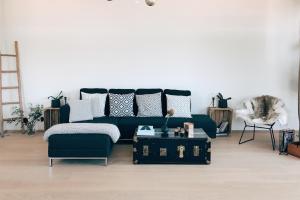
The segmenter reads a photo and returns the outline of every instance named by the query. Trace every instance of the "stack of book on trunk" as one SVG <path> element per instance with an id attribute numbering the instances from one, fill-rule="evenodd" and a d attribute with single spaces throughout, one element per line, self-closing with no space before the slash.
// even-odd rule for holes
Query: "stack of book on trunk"
<path id="1" fill-rule="evenodd" d="M 139 126 L 138 127 L 137 135 L 139 136 L 151 136 L 155 135 L 155 131 L 153 126 L 144 125 L 141 125 Z"/>

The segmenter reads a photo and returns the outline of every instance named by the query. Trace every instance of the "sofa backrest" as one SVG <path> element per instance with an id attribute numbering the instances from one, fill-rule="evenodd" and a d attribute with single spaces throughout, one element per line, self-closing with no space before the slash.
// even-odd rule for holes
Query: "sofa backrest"
<path id="1" fill-rule="evenodd" d="M 167 113 L 167 105 L 166 94 L 172 95 L 183 96 L 191 96 L 191 91 L 187 90 L 181 90 L 165 89 L 165 90 L 158 88 L 154 88 L 148 89 L 141 88 L 136 90 L 132 89 L 109 89 L 109 90 L 102 88 L 83 88 L 81 89 L 80 90 L 80 99 L 82 99 L 82 97 L 81 92 L 93 94 L 94 93 L 98 93 L 102 94 L 107 93 L 120 94 L 124 94 L 135 93 L 136 95 L 153 94 L 158 93 L 162 93 L 162 108 L 164 117 Z M 109 117 L 110 111 L 109 98 L 109 94 L 107 97 L 105 109 L 105 115 Z M 133 111 L 134 109 L 134 114 L 137 115 L 138 109 L 136 101 L 136 98 L 134 98 L 134 105 Z"/>
<path id="2" fill-rule="evenodd" d="M 108 93 L 108 90 L 103 88 L 84 88 L 80 89 L 80 99 L 82 99 L 82 92 L 85 93 L 91 94 L 98 93 L 103 94 Z"/>

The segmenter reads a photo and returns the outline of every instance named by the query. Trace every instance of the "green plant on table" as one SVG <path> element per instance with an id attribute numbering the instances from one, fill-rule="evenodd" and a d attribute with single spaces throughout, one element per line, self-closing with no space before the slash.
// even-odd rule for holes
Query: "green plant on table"
<path id="1" fill-rule="evenodd" d="M 64 96 L 63 97 L 63 93 L 61 90 L 60 93 L 56 96 L 49 96 L 48 99 L 53 100 L 61 100 Z"/>

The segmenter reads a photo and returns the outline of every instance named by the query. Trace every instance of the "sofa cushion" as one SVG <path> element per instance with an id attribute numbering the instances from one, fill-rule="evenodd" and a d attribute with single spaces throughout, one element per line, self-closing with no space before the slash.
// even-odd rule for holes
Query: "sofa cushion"
<path id="1" fill-rule="evenodd" d="M 147 125 L 154 126 L 154 128 L 160 128 L 164 124 L 165 118 L 163 117 L 122 117 L 124 118 L 120 118 L 118 125 L 119 128 L 121 133 L 122 133 L 121 138 L 122 139 L 132 139 L 137 127 L 140 125 Z"/>
<path id="2" fill-rule="evenodd" d="M 183 127 L 184 123 L 187 122 L 192 122 L 193 124 L 193 119 L 191 118 L 173 117 L 175 118 L 170 118 L 168 122 L 168 127 L 171 128 Z M 196 125 L 195 128 L 197 128 Z"/>
<path id="3" fill-rule="evenodd" d="M 92 120 L 82 121 L 79 123 L 107 123 L 111 124 L 118 125 L 119 119 L 121 118 L 117 117 L 113 117 L 105 116 L 106 117 L 101 117 L 95 118 Z"/>
<path id="4" fill-rule="evenodd" d="M 80 89 L 80 99 L 82 99 L 82 91 L 83 93 L 92 94 L 97 94 L 95 93 L 102 94 L 106 94 L 108 93 L 108 90 L 104 88 L 84 88 Z M 109 99 L 108 94 L 107 96 L 105 106 L 105 115 L 108 116 L 109 116 Z"/>
<path id="5" fill-rule="evenodd" d="M 183 126 L 185 122 L 189 122 L 194 123 L 194 127 L 197 128 L 202 128 L 207 134 L 209 136 L 212 138 L 215 138 L 216 136 L 216 125 L 214 121 L 207 115 L 192 115 L 192 118 L 170 118 L 168 123 L 168 127 L 170 128 L 183 127 Z"/>
<path id="6" fill-rule="evenodd" d="M 48 144 L 49 142 L 48 149 L 48 156 L 51 157 L 103 157 L 107 157 L 111 154 L 113 143 L 108 135 L 96 134 L 56 134 L 58 135 L 53 135 L 49 137 Z"/>
<path id="7" fill-rule="evenodd" d="M 136 95 L 136 100 L 138 107 L 138 112 L 137 116 L 140 117 L 162 117 L 162 103 L 161 101 L 162 97 L 162 93 L 156 93 L 154 94 L 150 94 Z"/>
<path id="8" fill-rule="evenodd" d="M 123 118 L 119 118 L 118 125 L 119 129 L 121 133 L 121 139 L 132 139 L 136 129 L 139 125 L 150 125 L 155 127 L 153 128 L 161 128 L 165 122 L 165 118 L 163 117 L 121 117 Z M 214 121 L 207 115 L 192 115 L 192 118 L 170 118 L 169 120 L 168 127 L 170 128 L 183 127 L 184 123 L 186 122 L 190 122 L 194 123 L 195 128 L 201 128 L 206 132 L 209 137 L 214 138 L 216 137 L 216 125 Z"/>
<path id="9" fill-rule="evenodd" d="M 216 123 L 207 115 L 200 114 L 198 115 L 192 115 L 192 122 L 193 122 L 195 127 L 198 128 L 202 128 L 207 134 L 209 136 L 212 138 L 216 138 Z"/>
<path id="10" fill-rule="evenodd" d="M 148 117 L 144 118 L 136 117 L 126 117 L 122 118 L 116 117 L 109 117 L 104 117 L 96 118 L 92 119 L 94 120 L 82 121 L 82 123 L 108 123 L 116 125 L 119 127 L 121 134 L 121 139 L 131 139 L 138 125 L 144 125 L 142 124 L 152 125 L 157 128 L 160 128 L 163 124 L 166 118 L 162 117 Z M 216 138 L 216 125 L 214 121 L 207 115 L 192 115 L 192 118 L 170 118 L 168 126 L 171 128 L 175 128 L 179 126 L 182 127 L 184 122 L 191 122 L 195 124 L 195 128 L 203 128 L 206 133 L 212 138 Z M 69 113 L 70 109 L 69 105 L 66 105 L 60 108 L 60 117 L 61 123 L 69 123 Z"/>
<path id="11" fill-rule="evenodd" d="M 109 96 L 110 112 L 110 116 L 115 117 L 123 117 L 134 116 L 133 108 L 134 98 L 134 93 L 124 94 L 116 94 L 110 93 Z"/>

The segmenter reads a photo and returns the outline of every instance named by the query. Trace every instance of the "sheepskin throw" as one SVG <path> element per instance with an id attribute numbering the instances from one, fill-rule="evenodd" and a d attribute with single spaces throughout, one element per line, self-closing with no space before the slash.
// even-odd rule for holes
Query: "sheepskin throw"
<path id="1" fill-rule="evenodd" d="M 287 113 L 284 108 L 284 103 L 279 99 L 275 97 L 267 95 L 263 95 L 263 96 L 256 97 L 251 99 L 244 102 L 245 109 L 238 110 L 236 111 L 237 117 L 242 119 L 247 122 L 251 124 L 272 124 L 276 122 L 277 121 L 279 121 L 281 125 L 286 125 L 287 123 Z"/>
<path id="2" fill-rule="evenodd" d="M 258 97 L 255 98 L 251 101 L 253 110 L 254 110 L 254 118 L 261 118 L 265 121 L 272 118 L 277 118 L 279 114 L 279 113 L 274 112 L 273 106 L 277 104 L 279 101 L 279 99 L 278 98 L 267 95 L 262 96 Z"/>

